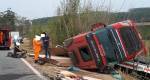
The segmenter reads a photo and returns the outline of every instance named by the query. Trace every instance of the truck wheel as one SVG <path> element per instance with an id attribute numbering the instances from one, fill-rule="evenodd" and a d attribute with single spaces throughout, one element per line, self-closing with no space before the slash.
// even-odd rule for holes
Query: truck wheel
<path id="1" fill-rule="evenodd" d="M 22 56 L 22 58 L 26 58 L 27 57 L 26 53 L 23 53 Z"/>
<path id="2" fill-rule="evenodd" d="M 8 52 L 7 56 L 10 57 L 12 57 L 12 52 Z"/>
<path id="3" fill-rule="evenodd" d="M 44 59 L 43 58 L 39 58 L 38 62 L 40 65 L 44 65 L 45 63 Z"/>
<path id="4" fill-rule="evenodd" d="M 18 53 L 17 58 L 21 58 L 23 56 L 19 54 Z"/>

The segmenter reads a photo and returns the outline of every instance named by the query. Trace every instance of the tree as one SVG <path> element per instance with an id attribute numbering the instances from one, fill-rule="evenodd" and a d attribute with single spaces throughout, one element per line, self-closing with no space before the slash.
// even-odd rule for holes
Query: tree
<path id="1" fill-rule="evenodd" d="M 15 26 L 15 22 L 16 16 L 15 18 L 15 13 L 9 9 L 5 11 L 0 13 L 0 27 L 3 28 L 5 27 L 11 29 L 11 30 L 15 30 L 16 29 Z"/>
<path id="2" fill-rule="evenodd" d="M 31 21 L 26 19 L 27 18 L 19 16 L 14 12 L 10 10 L 12 9 L 9 9 L 3 12 L 0 12 L 0 28 L 7 28 L 11 30 L 12 31 L 19 31 L 20 33 L 20 35 L 22 35 L 28 32 L 29 30 L 30 25 L 31 27 Z"/>
<path id="3" fill-rule="evenodd" d="M 22 36 L 26 34 L 29 30 L 32 24 L 32 22 L 31 21 L 26 19 L 25 17 L 17 16 L 16 17 L 15 23 L 16 31 L 19 31 L 20 32 L 20 36 L 21 34 Z"/>
<path id="4" fill-rule="evenodd" d="M 76 27 L 80 27 L 78 25 L 78 16 L 79 4 L 80 0 L 63 0 L 61 3 L 61 8 L 60 6 L 57 10 L 57 14 L 59 17 L 58 19 L 57 17 L 57 22 L 54 22 L 55 27 L 53 26 L 54 27 L 50 27 L 52 31 L 50 32 L 54 32 L 52 34 L 56 35 L 52 37 L 54 38 L 52 39 L 54 39 L 58 42 L 54 42 L 54 43 L 61 44 L 63 41 L 65 39 L 75 35 L 79 33 L 79 28 Z"/>
<path id="5" fill-rule="evenodd" d="M 55 41 L 59 41 L 55 43 L 61 44 L 64 40 L 64 39 L 69 38 L 76 35 L 80 33 L 86 32 L 90 30 L 91 30 L 91 25 L 96 23 L 99 22 L 110 23 L 111 19 L 109 16 L 110 16 L 110 8 L 107 9 L 107 11 L 103 11 L 99 10 L 102 9 L 97 7 L 96 9 L 95 9 L 92 4 L 92 1 L 91 0 L 63 0 L 61 3 L 60 7 L 58 7 L 57 12 L 57 14 L 59 18 L 57 18 L 56 23 L 55 21 L 52 28 L 49 24 L 50 27 L 49 27 L 53 33 L 52 32 L 53 36 L 53 39 L 55 39 Z M 84 4 L 81 3 L 81 1 L 83 1 Z"/>

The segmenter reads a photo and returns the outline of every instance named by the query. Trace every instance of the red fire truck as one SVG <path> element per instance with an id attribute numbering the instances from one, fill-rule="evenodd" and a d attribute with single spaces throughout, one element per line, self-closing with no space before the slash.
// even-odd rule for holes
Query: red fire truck
<path id="1" fill-rule="evenodd" d="M 0 29 L 0 48 L 9 49 L 11 44 L 11 40 L 10 31 L 9 29 Z"/>
<path id="2" fill-rule="evenodd" d="M 136 57 L 136 56 L 146 52 L 145 47 L 142 41 L 142 39 L 139 32 L 137 31 L 136 26 L 133 21 L 129 20 L 125 21 L 119 22 L 109 25 L 105 25 L 100 23 L 92 25 L 94 26 L 94 30 L 93 28 L 92 31 L 86 32 L 65 40 L 65 45 L 69 53 L 68 53 L 72 60 L 75 66 L 76 66 L 83 69 L 103 69 L 105 66 L 115 64 L 122 63 L 122 62 L 131 60 Z"/>

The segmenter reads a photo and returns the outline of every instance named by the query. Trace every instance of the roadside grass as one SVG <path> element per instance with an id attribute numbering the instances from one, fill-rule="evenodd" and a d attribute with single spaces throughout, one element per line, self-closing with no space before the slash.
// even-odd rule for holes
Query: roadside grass
<path id="1" fill-rule="evenodd" d="M 145 40 L 144 43 L 145 41 L 145 45 L 147 49 L 147 53 L 149 54 L 147 54 L 150 58 L 150 40 Z"/>
<path id="2" fill-rule="evenodd" d="M 121 71 L 121 67 L 118 71 L 120 75 L 125 79 L 123 80 L 137 80 L 137 78 L 132 76 L 126 72 Z"/>
<path id="3" fill-rule="evenodd" d="M 133 77 L 130 75 L 126 73 L 121 72 L 123 73 L 120 74 L 124 77 L 124 80 L 138 80 L 134 77 Z"/>

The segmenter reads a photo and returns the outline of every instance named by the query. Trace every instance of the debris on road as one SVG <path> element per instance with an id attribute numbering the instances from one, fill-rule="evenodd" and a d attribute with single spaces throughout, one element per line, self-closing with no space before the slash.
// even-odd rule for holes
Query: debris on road
<path id="1" fill-rule="evenodd" d="M 72 62 L 70 58 L 68 57 L 55 56 L 51 56 L 51 58 L 50 62 L 55 65 L 63 67 L 67 67 L 73 64 L 72 63 Z M 41 58 L 45 57 L 45 55 L 40 54 L 39 57 Z M 31 54 L 27 54 L 31 57 L 35 56 L 34 55 L 34 54 L 29 53 Z"/>

